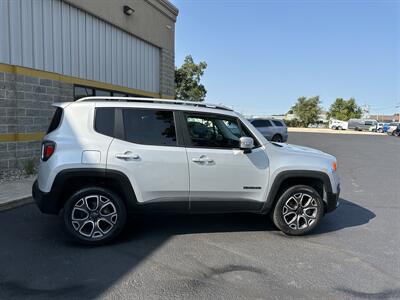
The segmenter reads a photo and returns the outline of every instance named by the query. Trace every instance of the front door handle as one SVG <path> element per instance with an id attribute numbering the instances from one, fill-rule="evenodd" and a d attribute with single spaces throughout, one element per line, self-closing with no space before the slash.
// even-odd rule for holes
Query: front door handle
<path id="1" fill-rule="evenodd" d="M 214 160 L 205 155 L 202 155 L 198 158 L 192 158 L 192 161 L 196 163 L 206 163 L 210 164 L 214 163 Z"/>
<path id="2" fill-rule="evenodd" d="M 127 161 L 136 160 L 137 160 L 141 157 L 140 156 L 129 151 L 124 152 L 126 153 L 120 153 L 115 155 L 116 158 Z"/>

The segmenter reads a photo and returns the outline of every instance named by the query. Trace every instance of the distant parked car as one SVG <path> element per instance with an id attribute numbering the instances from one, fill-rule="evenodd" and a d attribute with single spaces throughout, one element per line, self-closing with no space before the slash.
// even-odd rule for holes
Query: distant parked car
<path id="1" fill-rule="evenodd" d="M 348 128 L 348 122 L 339 120 L 331 120 L 330 123 L 329 128 L 333 129 L 334 130 L 347 130 Z"/>
<path id="2" fill-rule="evenodd" d="M 382 133 L 383 131 L 384 123 L 376 123 L 376 124 L 370 127 L 369 130 L 371 132 L 378 132 Z"/>
<path id="3" fill-rule="evenodd" d="M 369 130 L 371 126 L 376 126 L 377 122 L 378 123 L 376 120 L 366 119 L 350 119 L 348 122 L 348 129 L 353 129 L 357 131 Z"/>
<path id="4" fill-rule="evenodd" d="M 390 123 L 384 123 L 383 128 L 383 132 L 385 133 L 389 130 L 390 126 Z"/>
<path id="5" fill-rule="evenodd" d="M 288 138 L 287 128 L 285 123 L 281 120 L 274 119 L 260 118 L 257 118 L 253 119 L 249 119 L 253 126 L 257 128 L 260 132 L 267 140 L 277 142 L 286 142 Z"/>
<path id="6" fill-rule="evenodd" d="M 391 133 L 391 135 L 398 137 L 400 137 L 400 123 L 398 123 L 396 127 Z"/>
<path id="7" fill-rule="evenodd" d="M 400 123 L 398 122 L 394 122 L 390 123 L 388 127 L 386 132 L 387 132 L 388 135 L 394 135 L 394 131 L 398 128 L 398 126 Z"/>

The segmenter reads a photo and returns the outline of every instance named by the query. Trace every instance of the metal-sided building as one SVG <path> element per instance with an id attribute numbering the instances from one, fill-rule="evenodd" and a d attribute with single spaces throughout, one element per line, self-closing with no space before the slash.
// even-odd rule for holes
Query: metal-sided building
<path id="1" fill-rule="evenodd" d="M 54 102 L 71 101 L 87 95 L 134 96 L 174 98 L 174 56 L 175 24 L 179 10 L 166 0 L 0 0 L 0 170 L 7 168 L 23 168 L 29 161 L 38 159 L 41 139 L 45 133 L 53 112 L 51 105 Z"/>

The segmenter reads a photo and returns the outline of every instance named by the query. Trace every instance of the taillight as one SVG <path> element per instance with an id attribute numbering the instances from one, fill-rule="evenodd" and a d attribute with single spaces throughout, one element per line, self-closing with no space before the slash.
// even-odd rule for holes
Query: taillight
<path id="1" fill-rule="evenodd" d="M 47 161 L 53 154 L 55 150 L 55 143 L 51 141 L 45 141 L 42 143 L 42 147 L 41 156 L 42 161 Z"/>

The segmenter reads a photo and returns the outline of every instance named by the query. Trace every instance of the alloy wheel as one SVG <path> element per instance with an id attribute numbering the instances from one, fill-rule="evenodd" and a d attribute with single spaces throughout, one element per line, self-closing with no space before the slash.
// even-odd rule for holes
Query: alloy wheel
<path id="1" fill-rule="evenodd" d="M 105 236 L 113 229 L 117 221 L 118 217 L 117 209 L 110 199 L 102 195 L 90 195 L 78 200 L 72 209 L 71 218 L 72 225 L 75 231 L 86 238 L 97 239 L 103 238 Z"/>
<path id="2" fill-rule="evenodd" d="M 300 230 L 305 229 L 311 226 L 316 220 L 318 213 L 318 207 L 317 202 L 314 197 L 309 194 L 305 193 L 296 193 L 288 199 L 282 209 L 283 218 L 286 224 L 292 229 L 296 230 Z"/>

